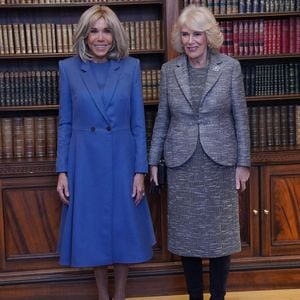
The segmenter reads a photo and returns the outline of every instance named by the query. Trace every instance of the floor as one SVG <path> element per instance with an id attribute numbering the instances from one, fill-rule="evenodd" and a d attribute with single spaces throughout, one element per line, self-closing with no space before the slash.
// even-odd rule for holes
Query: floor
<path id="1" fill-rule="evenodd" d="M 261 291 L 238 292 L 228 292 L 226 296 L 226 300 L 300 300 L 300 289 L 288 289 L 287 290 L 283 290 Z M 175 296 L 170 296 L 148 297 L 130 298 L 127 300 L 188 300 L 188 296 L 184 295 L 179 295 Z M 206 294 L 204 300 L 208 300 L 210 295 Z M 300 281 L 299 284 L 300 286 Z"/>

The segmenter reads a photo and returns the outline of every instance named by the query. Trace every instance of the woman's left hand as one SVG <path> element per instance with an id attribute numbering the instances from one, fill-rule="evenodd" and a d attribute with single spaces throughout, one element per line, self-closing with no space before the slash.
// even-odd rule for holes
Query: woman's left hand
<path id="1" fill-rule="evenodd" d="M 237 167 L 236 170 L 236 189 L 241 192 L 243 192 L 246 188 L 246 182 L 248 181 L 250 174 L 250 168 L 246 167 Z"/>
<path id="2" fill-rule="evenodd" d="M 132 196 L 134 198 L 134 202 L 137 207 L 145 195 L 144 178 L 144 174 L 140 173 L 136 173 L 134 177 L 133 183 L 133 187 Z"/>

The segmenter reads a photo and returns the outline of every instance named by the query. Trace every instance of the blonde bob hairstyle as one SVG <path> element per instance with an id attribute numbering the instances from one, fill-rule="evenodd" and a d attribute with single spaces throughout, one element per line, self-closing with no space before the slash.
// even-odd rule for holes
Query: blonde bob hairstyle
<path id="1" fill-rule="evenodd" d="M 114 12 L 110 8 L 106 6 L 94 5 L 85 11 L 81 16 L 75 32 L 73 38 L 73 49 L 76 54 L 78 54 L 83 61 L 92 60 L 94 56 L 89 49 L 87 43 L 87 39 L 91 28 L 95 22 L 102 18 L 106 21 L 108 27 L 111 29 L 112 33 L 113 41 L 112 46 L 108 53 L 108 59 L 115 59 L 117 60 L 128 56 L 129 49 L 128 42 L 128 36 L 125 30 L 120 21 Z"/>
<path id="2" fill-rule="evenodd" d="M 172 43 L 173 47 L 176 51 L 180 53 L 184 53 L 184 51 L 181 40 L 181 30 L 183 26 L 187 27 L 191 30 L 205 32 L 207 38 L 208 44 L 208 48 L 214 53 L 218 53 L 222 45 L 223 41 L 223 35 L 217 22 L 214 16 L 209 9 L 205 7 L 201 7 L 193 5 L 189 5 L 182 11 L 175 24 L 172 33 Z"/>

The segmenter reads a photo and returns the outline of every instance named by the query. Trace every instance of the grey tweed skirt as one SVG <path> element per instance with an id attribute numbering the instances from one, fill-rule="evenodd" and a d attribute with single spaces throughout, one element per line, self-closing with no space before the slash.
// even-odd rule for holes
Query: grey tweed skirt
<path id="1" fill-rule="evenodd" d="M 198 143 L 197 149 L 191 158 L 182 166 L 167 169 L 168 185 L 168 247 L 170 252 L 182 256 L 202 257 L 203 258 L 218 257 L 232 254 L 241 250 L 239 221 L 238 200 L 238 196 L 235 186 L 235 167 L 224 166 L 217 164 L 209 158 L 203 150 L 201 144 Z"/>

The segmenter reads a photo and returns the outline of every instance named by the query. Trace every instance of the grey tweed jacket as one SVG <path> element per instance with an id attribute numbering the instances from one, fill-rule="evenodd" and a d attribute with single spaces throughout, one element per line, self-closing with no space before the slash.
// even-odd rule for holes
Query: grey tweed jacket
<path id="1" fill-rule="evenodd" d="M 210 60 L 206 82 L 200 104 L 199 111 L 194 111 L 191 100 L 187 61 L 186 55 L 182 55 L 162 65 L 161 74 L 160 102 L 153 132 L 149 156 L 149 165 L 157 165 L 163 153 L 167 167 L 176 167 L 185 163 L 192 155 L 196 148 L 199 136 L 202 147 L 208 156 L 216 163 L 227 166 L 250 166 L 250 141 L 248 117 L 244 91 L 243 79 L 239 62 L 233 58 L 220 54 L 210 54 Z"/>

